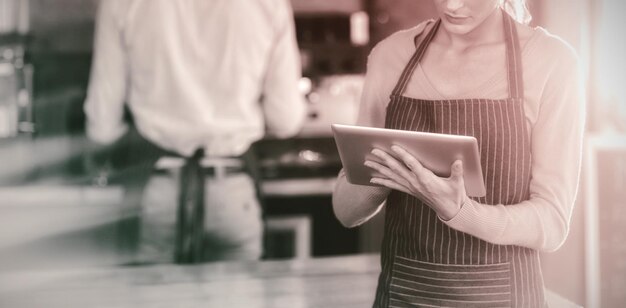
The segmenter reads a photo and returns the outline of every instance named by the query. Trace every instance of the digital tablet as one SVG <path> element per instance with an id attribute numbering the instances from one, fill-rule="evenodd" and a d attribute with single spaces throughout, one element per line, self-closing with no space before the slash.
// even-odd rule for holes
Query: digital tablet
<path id="1" fill-rule="evenodd" d="M 455 160 L 459 160 L 463 162 L 466 193 L 473 197 L 480 197 L 486 194 L 480 160 L 480 156 L 476 138 L 468 136 L 419 132 L 348 125 L 332 124 L 332 130 L 342 164 L 349 182 L 353 184 L 377 186 L 369 182 L 375 171 L 364 165 L 366 158 L 371 160 L 378 161 L 377 157 L 371 154 L 372 149 L 378 148 L 396 157 L 391 149 L 391 145 L 397 145 L 403 148 L 417 158 L 424 167 L 441 177 L 450 177 L 451 167 Z"/>

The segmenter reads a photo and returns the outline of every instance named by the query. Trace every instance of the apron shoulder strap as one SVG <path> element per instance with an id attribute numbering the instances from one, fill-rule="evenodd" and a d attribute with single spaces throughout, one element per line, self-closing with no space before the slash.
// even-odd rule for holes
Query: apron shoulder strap
<path id="1" fill-rule="evenodd" d="M 399 78 L 399 79 L 393 91 L 392 92 L 392 96 L 399 96 L 403 94 L 413 73 L 424 54 L 428 46 L 432 40 L 438 29 L 442 19 L 438 19 L 430 29 L 427 34 L 419 44 Z M 419 35 L 414 39 L 417 44 Z"/>
<path id="2" fill-rule="evenodd" d="M 503 19 L 504 25 L 506 49 L 507 51 L 506 56 L 507 60 L 508 84 L 510 98 L 517 99 L 522 99 L 524 88 L 520 43 L 515 22 L 509 14 L 503 11 L 504 18 Z"/>

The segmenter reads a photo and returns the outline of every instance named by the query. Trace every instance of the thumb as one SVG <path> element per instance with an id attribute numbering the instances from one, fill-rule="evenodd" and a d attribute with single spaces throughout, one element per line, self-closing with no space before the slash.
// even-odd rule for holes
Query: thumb
<path id="1" fill-rule="evenodd" d="M 462 180 L 463 178 L 463 164 L 461 160 L 457 160 L 452 164 L 451 169 L 451 174 L 450 179 L 455 180 Z"/>

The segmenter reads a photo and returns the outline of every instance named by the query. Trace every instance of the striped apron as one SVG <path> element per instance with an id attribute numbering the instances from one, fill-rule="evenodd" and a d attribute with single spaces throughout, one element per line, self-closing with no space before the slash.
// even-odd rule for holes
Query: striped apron
<path id="1" fill-rule="evenodd" d="M 416 197 L 394 190 L 387 197 L 384 232 L 381 254 L 381 270 L 374 307 L 545 307 L 543 282 L 538 254 L 535 250 L 511 245 L 496 245 L 451 228 L 439 220 L 436 212 Z M 509 98 L 496 100 L 484 99 L 425 100 L 402 96 L 416 67 L 440 25 L 441 21 L 437 21 L 419 45 L 402 74 L 390 97 L 390 102 L 386 111 L 385 128 L 474 136 L 478 140 L 487 196 L 473 199 L 484 204 L 516 204 L 528 199 L 531 165 L 530 143 L 526 128 L 523 104 L 523 84 L 519 42 L 514 22 L 507 14 L 503 14 L 506 40 Z"/>

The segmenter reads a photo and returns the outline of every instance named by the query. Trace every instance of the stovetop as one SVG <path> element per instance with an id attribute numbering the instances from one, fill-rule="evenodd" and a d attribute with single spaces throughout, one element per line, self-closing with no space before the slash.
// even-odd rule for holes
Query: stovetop
<path id="1" fill-rule="evenodd" d="M 336 176 L 341 167 L 341 163 L 333 137 L 316 137 L 314 138 L 272 139 L 266 139 L 259 142 L 255 145 L 255 149 L 259 162 L 261 170 L 262 179 L 314 178 L 319 177 L 331 177 Z"/>

